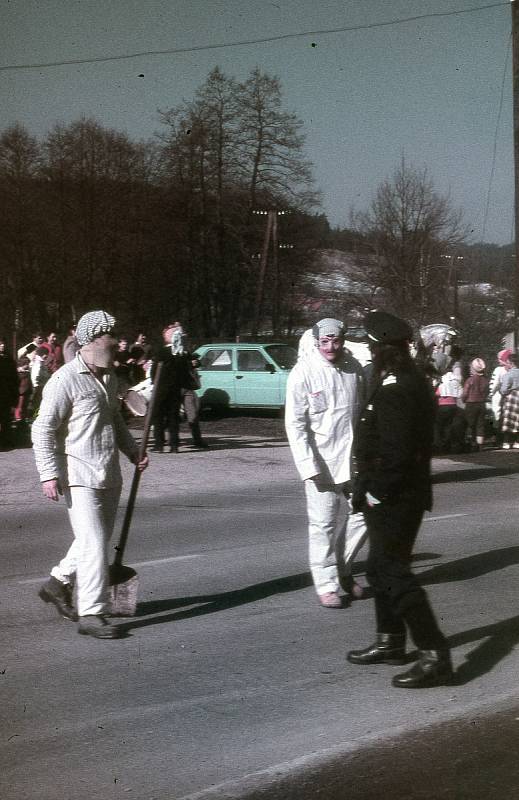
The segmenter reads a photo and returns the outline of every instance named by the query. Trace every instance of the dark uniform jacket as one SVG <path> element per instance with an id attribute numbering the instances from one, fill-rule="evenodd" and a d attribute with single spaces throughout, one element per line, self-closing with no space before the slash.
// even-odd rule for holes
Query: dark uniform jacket
<path id="1" fill-rule="evenodd" d="M 196 378 L 192 364 L 192 354 L 185 352 L 181 354 L 174 355 L 170 346 L 164 345 L 157 353 L 154 359 L 151 374 L 152 382 L 154 382 L 158 362 L 162 363 L 159 385 L 160 385 L 159 394 L 169 393 L 178 394 L 180 397 L 181 390 L 185 389 L 192 390 L 198 388 Z"/>
<path id="2" fill-rule="evenodd" d="M 404 498 L 411 498 L 430 510 L 432 503 L 430 468 L 435 410 L 435 400 L 427 381 L 413 363 L 406 370 L 390 373 L 375 384 L 359 421 L 354 441 L 357 474 L 353 502 L 358 509 L 362 506 L 366 491 L 382 502 L 392 503 Z"/>

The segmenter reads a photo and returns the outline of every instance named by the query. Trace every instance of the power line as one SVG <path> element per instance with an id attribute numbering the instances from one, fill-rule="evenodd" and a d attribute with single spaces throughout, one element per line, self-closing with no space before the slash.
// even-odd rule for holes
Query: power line
<path id="1" fill-rule="evenodd" d="M 10 71 L 30 69 L 40 69 L 59 66 L 84 64 L 126 60 L 148 56 L 178 54 L 203 51 L 258 44 L 262 44 L 310 36 L 320 36 L 339 33 L 374 29 L 434 18 L 454 16 L 476 12 L 509 5 L 510 0 L 499 2 L 471 8 L 445 12 L 435 12 L 381 22 L 319 30 L 313 30 L 254 39 L 223 43 L 137 52 L 113 56 L 105 56 L 81 59 L 76 59 L 48 62 L 0 66 L 0 71 Z"/>

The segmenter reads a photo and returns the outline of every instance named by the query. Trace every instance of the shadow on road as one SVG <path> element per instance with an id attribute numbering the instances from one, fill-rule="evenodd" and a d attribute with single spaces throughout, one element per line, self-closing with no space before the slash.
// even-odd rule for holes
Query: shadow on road
<path id="1" fill-rule="evenodd" d="M 121 625 L 125 631 L 137 628 L 195 617 L 220 611 L 257 601 L 275 595 L 307 588 L 313 585 L 310 572 L 305 572 L 265 582 L 255 584 L 239 589 L 212 595 L 198 595 L 185 597 L 143 602 L 138 605 L 137 614 L 137 619 Z M 435 553 L 418 553 L 414 555 L 413 560 L 427 560 L 440 557 Z M 356 562 L 353 574 L 363 573 L 364 562 Z M 171 614 L 163 614 L 168 611 L 175 611 Z"/>
<path id="2" fill-rule="evenodd" d="M 482 467 L 474 469 L 458 470 L 449 470 L 437 473 L 432 476 L 432 481 L 434 485 L 446 483 L 458 483 L 474 481 L 485 479 L 491 477 L 498 477 L 517 474 L 519 469 L 512 467 L 501 467 L 497 468 L 493 467 Z"/>
<path id="3" fill-rule="evenodd" d="M 203 595 L 144 602 L 139 604 L 137 612 L 139 618 L 155 614 L 161 615 L 146 619 L 137 619 L 131 622 L 122 624 L 121 627 L 126 631 L 137 628 L 195 617 L 220 611 L 257 601 L 277 594 L 298 590 L 312 586 L 311 574 L 306 572 L 256 584 L 239 589 L 212 595 Z M 171 614 L 164 614 L 164 612 L 180 608 L 184 609 Z"/>
<path id="4" fill-rule="evenodd" d="M 456 672 L 456 685 L 463 685 L 492 670 L 499 662 L 503 658 L 510 653 L 519 642 L 519 615 L 499 622 L 462 632 L 449 637 L 449 644 L 452 648 L 482 639 L 486 639 L 466 656 L 466 661 L 459 666 Z"/>
<path id="5" fill-rule="evenodd" d="M 136 618 L 120 625 L 124 633 L 128 634 L 134 629 L 192 618 L 225 610 L 258 601 L 274 595 L 304 589 L 312 586 L 311 573 L 305 572 L 251 585 L 239 589 L 211 595 L 199 595 L 144 602 L 139 604 Z M 449 647 L 454 648 L 484 639 L 466 658 L 456 671 L 456 685 L 463 685 L 492 670 L 519 642 L 519 614 L 509 619 L 455 634 L 449 638 Z M 519 563 L 519 545 L 467 557 L 436 566 L 420 574 L 421 583 L 430 584 L 465 580 L 476 577 Z M 437 553 L 426 553 L 414 554 L 413 561 L 427 560 L 439 557 Z M 358 562 L 354 573 L 362 572 L 363 562 Z M 409 661 L 417 654 L 409 653 Z"/>
<path id="6" fill-rule="evenodd" d="M 519 563 L 519 545 L 488 551 L 441 564 L 419 573 L 418 577 L 421 583 L 429 585 L 441 583 L 456 582 L 481 576 Z"/>
<path id="7" fill-rule="evenodd" d="M 264 439 L 228 438 L 221 436 L 217 438 L 205 437 L 211 449 L 215 451 L 250 448 L 256 449 L 278 447 L 288 447 L 288 442 L 280 438 L 273 437 Z"/>

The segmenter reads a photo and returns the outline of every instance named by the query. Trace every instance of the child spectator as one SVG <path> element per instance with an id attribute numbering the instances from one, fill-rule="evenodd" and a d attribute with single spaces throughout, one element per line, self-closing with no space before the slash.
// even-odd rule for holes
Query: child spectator
<path id="1" fill-rule="evenodd" d="M 486 366 L 482 358 L 475 358 L 470 365 L 471 373 L 470 377 L 466 380 L 463 389 L 462 400 L 465 404 L 465 415 L 467 424 L 469 441 L 473 449 L 480 450 L 484 442 L 485 426 L 485 412 L 486 400 L 488 393 L 489 382 L 484 373 Z"/>

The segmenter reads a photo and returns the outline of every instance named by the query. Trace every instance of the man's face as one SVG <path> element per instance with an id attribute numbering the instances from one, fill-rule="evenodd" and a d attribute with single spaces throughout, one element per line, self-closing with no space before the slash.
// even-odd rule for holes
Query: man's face
<path id="1" fill-rule="evenodd" d="M 128 348 L 128 341 L 124 339 L 120 339 L 118 343 L 118 347 L 119 351 L 126 351 Z"/>
<path id="2" fill-rule="evenodd" d="M 325 336 L 318 339 L 318 347 L 319 351 L 324 358 L 330 362 L 334 362 L 343 354 L 343 338 L 339 336 Z"/>
<path id="3" fill-rule="evenodd" d="M 54 333 L 50 333 L 48 337 L 47 338 L 48 343 L 52 345 L 55 345 L 57 342 L 57 335 Z"/>
<path id="4" fill-rule="evenodd" d="M 34 343 L 39 347 L 43 344 L 45 340 L 44 340 L 43 336 L 39 335 L 36 335 L 33 340 Z"/>

